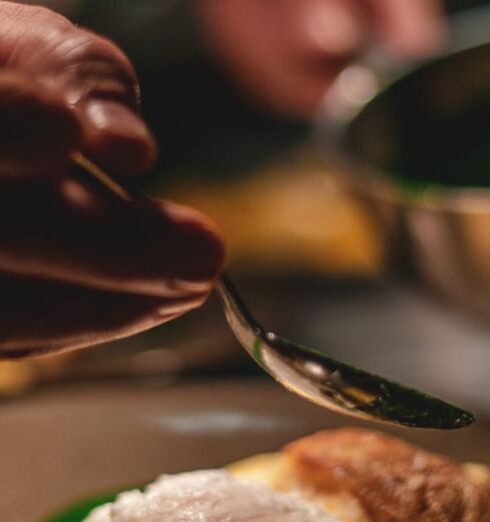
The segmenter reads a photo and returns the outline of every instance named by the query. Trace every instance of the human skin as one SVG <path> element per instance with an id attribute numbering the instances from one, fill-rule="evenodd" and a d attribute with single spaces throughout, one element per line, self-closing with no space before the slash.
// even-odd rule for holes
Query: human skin
<path id="1" fill-rule="evenodd" d="M 328 88 L 342 69 L 348 62 L 371 46 L 379 47 L 398 60 L 420 58 L 438 50 L 444 40 L 445 31 L 440 0 L 267 0 L 202 0 L 198 3 L 203 37 L 214 59 L 232 77 L 244 96 L 268 110 L 297 119 L 309 118 L 318 108 Z"/>
<path id="2" fill-rule="evenodd" d="M 140 175 L 150 168 L 156 157 L 156 144 L 138 112 L 138 84 L 132 65 L 115 45 L 102 37 L 76 27 L 63 17 L 46 9 L 1 1 L 0 9 L 0 357 L 19 357 L 77 348 L 129 335 L 172 319 L 203 303 L 212 288 L 223 261 L 223 244 L 215 227 L 207 218 L 192 210 L 166 202 L 128 204 L 70 174 L 70 152 L 78 149 L 113 174 L 124 179 Z"/>

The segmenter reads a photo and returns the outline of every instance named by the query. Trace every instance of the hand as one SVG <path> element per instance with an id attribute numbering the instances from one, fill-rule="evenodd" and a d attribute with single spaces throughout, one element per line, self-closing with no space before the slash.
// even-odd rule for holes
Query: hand
<path id="1" fill-rule="evenodd" d="M 247 96 L 268 108 L 290 117 L 303 118 L 311 116 L 320 103 L 326 90 L 346 63 L 369 45 L 380 44 L 399 59 L 419 57 L 437 50 L 444 38 L 444 25 L 440 17 L 441 9 L 439 0 L 201 0 L 200 15 L 204 37 L 215 58 L 226 68 Z"/>
<path id="2" fill-rule="evenodd" d="M 0 357 L 16 357 L 80 347 L 128 335 L 167 321 L 201 304 L 209 294 L 223 258 L 222 243 L 213 225 L 196 212 L 170 203 L 128 204 L 69 176 L 69 153 L 75 149 L 80 150 L 114 174 L 125 176 L 138 175 L 151 167 L 156 155 L 155 143 L 138 113 L 138 85 L 131 63 L 111 42 L 74 26 L 64 18 L 46 9 L 0 1 Z"/>

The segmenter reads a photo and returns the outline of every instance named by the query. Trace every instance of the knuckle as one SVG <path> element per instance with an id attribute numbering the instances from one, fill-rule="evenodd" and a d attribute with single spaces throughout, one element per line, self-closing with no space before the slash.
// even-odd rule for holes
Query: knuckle
<path id="1" fill-rule="evenodd" d="M 0 60 L 8 64 L 10 68 L 26 71 L 49 86 L 62 87 L 69 102 L 75 104 L 80 100 L 89 96 L 112 98 L 132 106 L 138 105 L 138 85 L 135 72 L 127 56 L 110 40 L 84 29 L 77 27 L 64 17 L 44 7 L 12 4 L 7 10 L 2 11 L 3 2 L 0 2 L 0 22 L 3 30 L 0 39 Z M 2 14 L 6 15 L 1 19 Z"/>
<path id="2" fill-rule="evenodd" d="M 58 42 L 55 51 L 57 57 L 56 64 L 56 74 L 63 79 L 72 89 L 75 103 L 81 99 L 93 97 L 116 99 L 132 106 L 137 103 L 138 84 L 135 72 L 127 57 L 110 41 L 88 31 L 77 29 Z"/>

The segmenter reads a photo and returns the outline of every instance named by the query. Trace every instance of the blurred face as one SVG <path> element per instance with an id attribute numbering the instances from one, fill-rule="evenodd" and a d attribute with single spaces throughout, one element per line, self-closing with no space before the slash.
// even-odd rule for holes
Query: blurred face
<path id="1" fill-rule="evenodd" d="M 292 117 L 307 117 L 315 111 L 328 87 L 347 62 L 371 45 L 382 45 L 394 56 L 402 59 L 416 57 L 432 52 L 440 45 L 444 31 L 439 16 L 439 3 L 434 0 L 271 0 L 202 0 L 201 11 L 205 37 L 216 58 L 230 73 L 248 97 L 271 109 Z"/>

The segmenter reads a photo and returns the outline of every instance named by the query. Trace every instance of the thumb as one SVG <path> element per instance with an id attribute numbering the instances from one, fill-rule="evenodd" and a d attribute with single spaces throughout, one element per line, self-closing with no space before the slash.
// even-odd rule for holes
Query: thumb
<path id="1" fill-rule="evenodd" d="M 0 177 L 51 177 L 62 174 L 64 164 L 68 161 L 68 154 L 80 138 L 80 129 L 78 121 L 61 96 L 20 73 L 8 72 L 0 72 Z"/>
<path id="2" fill-rule="evenodd" d="M 156 158 L 156 144 L 141 116 L 131 107 L 117 100 L 96 97 L 85 101 L 77 110 L 83 127 L 83 148 L 88 156 L 103 167 L 119 175 L 132 175 L 136 173 L 146 172 L 153 164 Z"/>

